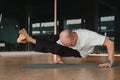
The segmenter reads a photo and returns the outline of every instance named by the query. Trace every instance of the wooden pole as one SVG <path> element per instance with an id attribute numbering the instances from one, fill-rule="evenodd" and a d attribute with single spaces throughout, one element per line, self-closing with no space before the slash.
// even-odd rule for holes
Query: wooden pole
<path id="1" fill-rule="evenodd" d="M 54 35 L 58 34 L 57 33 L 57 0 L 54 0 Z M 56 62 L 57 55 L 54 55 L 53 57 L 53 61 Z"/>
<path id="2" fill-rule="evenodd" d="M 54 0 L 54 35 L 58 34 L 57 33 L 57 0 Z"/>

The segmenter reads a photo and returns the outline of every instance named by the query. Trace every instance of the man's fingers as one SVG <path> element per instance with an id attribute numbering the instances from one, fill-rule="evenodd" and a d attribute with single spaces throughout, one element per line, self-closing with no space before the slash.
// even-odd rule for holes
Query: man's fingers
<path id="1" fill-rule="evenodd" d="M 106 63 L 98 65 L 98 67 L 103 68 L 111 68 L 111 65 L 109 63 Z"/>
<path id="2" fill-rule="evenodd" d="M 57 61 L 55 61 L 54 64 L 63 64 L 65 63 L 61 60 Z"/>

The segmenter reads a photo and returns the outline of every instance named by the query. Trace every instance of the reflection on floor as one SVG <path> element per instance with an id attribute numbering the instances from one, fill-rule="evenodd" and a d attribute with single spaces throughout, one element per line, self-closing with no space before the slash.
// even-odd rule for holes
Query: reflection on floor
<path id="1" fill-rule="evenodd" d="M 120 74 L 119 68 L 114 68 L 114 67 L 110 69 L 91 68 L 64 68 L 66 69 L 62 68 L 58 69 L 57 68 L 53 69 L 22 69 L 21 65 L 24 64 L 35 64 L 46 63 L 50 63 L 52 64 L 53 59 L 53 55 L 49 54 L 45 54 L 36 52 L 0 52 L 0 80 L 119 80 L 120 78 L 119 74 Z M 107 56 L 103 55 L 91 55 L 85 59 L 73 58 L 74 57 L 65 58 L 64 56 L 63 60 L 66 62 L 64 63 L 102 63 L 107 61 Z M 115 56 L 115 62 L 120 62 L 120 56 Z"/>

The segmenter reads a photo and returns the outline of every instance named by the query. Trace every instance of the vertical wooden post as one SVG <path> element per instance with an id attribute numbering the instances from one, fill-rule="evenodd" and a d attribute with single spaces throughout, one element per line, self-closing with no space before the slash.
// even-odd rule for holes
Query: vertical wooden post
<path id="1" fill-rule="evenodd" d="M 57 0 L 54 0 L 54 35 L 58 34 L 57 33 Z"/>
<path id="2" fill-rule="evenodd" d="M 58 34 L 57 33 L 57 0 L 54 0 L 54 35 Z M 56 59 L 57 55 L 54 55 L 53 57 L 53 61 L 56 62 Z"/>

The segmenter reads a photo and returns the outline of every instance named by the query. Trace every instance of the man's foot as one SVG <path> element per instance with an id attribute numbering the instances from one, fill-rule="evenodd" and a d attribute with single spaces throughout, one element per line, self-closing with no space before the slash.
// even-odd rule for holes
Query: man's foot
<path id="1" fill-rule="evenodd" d="M 24 33 L 27 34 L 27 30 L 26 32 L 25 28 L 23 28 L 19 31 L 19 35 L 20 34 Z"/>
<path id="2" fill-rule="evenodd" d="M 25 36 L 24 36 L 21 34 L 20 34 L 17 40 L 17 43 L 26 43 L 26 41 Z"/>
<path id="3" fill-rule="evenodd" d="M 19 36 L 17 40 L 17 43 L 26 43 L 28 41 L 29 37 L 29 35 L 28 35 L 26 30 L 24 28 L 19 31 Z"/>

